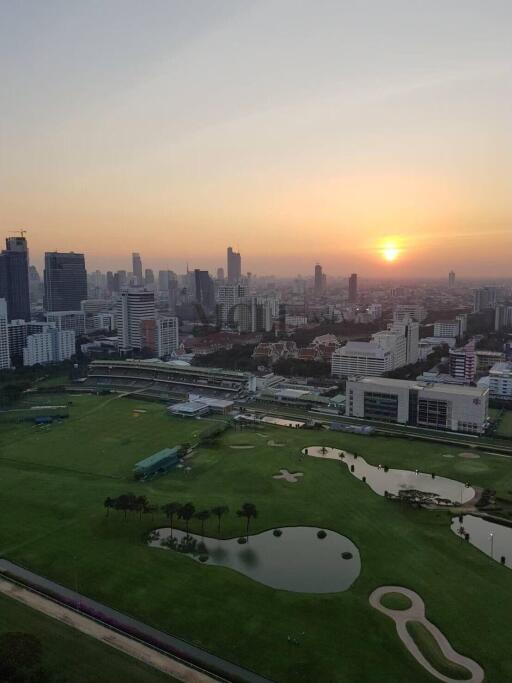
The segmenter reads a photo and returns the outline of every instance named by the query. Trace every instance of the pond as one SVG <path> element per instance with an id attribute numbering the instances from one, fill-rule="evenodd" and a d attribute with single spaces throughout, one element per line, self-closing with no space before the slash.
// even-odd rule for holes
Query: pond
<path id="1" fill-rule="evenodd" d="M 469 533 L 469 542 L 474 546 L 496 561 L 501 562 L 501 557 L 505 558 L 504 565 L 512 569 L 512 528 L 507 526 L 490 521 L 474 515 L 464 515 L 461 523 L 458 516 L 452 520 L 451 528 L 454 533 L 461 536 L 465 533 Z"/>
<path id="2" fill-rule="evenodd" d="M 189 534 L 195 548 L 170 548 L 171 528 L 156 529 L 160 537 L 149 542 L 149 546 L 184 552 L 194 559 L 205 564 L 228 567 L 270 587 L 294 592 L 321 593 L 339 592 L 347 590 L 359 576 L 361 563 L 358 549 L 349 539 L 333 531 L 327 530 L 325 538 L 318 538 L 317 533 L 320 529 L 313 527 L 282 527 L 280 536 L 276 536 L 272 530 L 249 536 L 246 544 L 240 544 L 237 538 L 223 540 Z M 173 530 L 174 544 L 184 544 L 185 532 Z"/>
<path id="3" fill-rule="evenodd" d="M 431 473 L 390 468 L 386 471 L 383 463 L 381 467 L 369 464 L 362 457 L 334 448 L 312 446 L 303 450 L 303 454 L 315 457 L 337 460 L 347 466 L 352 474 L 360 480 L 365 476 L 367 485 L 376 493 L 383 496 L 386 491 L 397 496 L 400 491 L 411 490 L 437 494 L 441 498 L 457 504 L 468 503 L 475 495 L 475 490 L 465 483 L 440 476 L 432 477 Z"/>

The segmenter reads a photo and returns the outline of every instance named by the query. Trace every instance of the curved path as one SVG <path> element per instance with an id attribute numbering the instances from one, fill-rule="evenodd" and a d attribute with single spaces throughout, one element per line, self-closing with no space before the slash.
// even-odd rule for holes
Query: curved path
<path id="1" fill-rule="evenodd" d="M 425 617 L 425 603 L 418 594 L 407 588 L 396 586 L 381 586 L 372 592 L 369 598 L 370 605 L 394 620 L 399 637 L 412 655 L 429 673 L 444 683 L 455 683 L 456 680 L 438 672 L 426 659 L 407 630 L 406 625 L 408 621 L 418 621 L 428 630 L 435 639 L 446 659 L 467 669 L 471 673 L 471 678 L 465 680 L 469 683 L 481 683 L 484 679 L 484 672 L 481 666 L 473 660 L 460 654 L 454 650 L 448 640 L 440 630 Z M 389 592 L 400 593 L 409 598 L 412 604 L 409 609 L 401 610 L 388 609 L 382 605 L 381 598 Z"/>

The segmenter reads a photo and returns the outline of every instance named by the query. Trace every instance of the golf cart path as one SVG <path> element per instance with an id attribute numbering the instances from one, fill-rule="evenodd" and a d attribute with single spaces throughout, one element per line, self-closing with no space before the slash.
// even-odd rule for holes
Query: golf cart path
<path id="1" fill-rule="evenodd" d="M 397 631 L 400 638 L 414 658 L 433 676 L 444 683 L 455 683 L 456 679 L 444 675 L 437 671 L 426 659 L 407 630 L 406 625 L 408 621 L 416 621 L 422 623 L 435 639 L 446 659 L 467 669 L 471 673 L 471 678 L 465 680 L 469 683 L 482 683 L 484 679 L 484 672 L 481 666 L 473 660 L 460 654 L 454 650 L 448 640 L 440 630 L 426 618 L 424 601 L 418 594 L 407 588 L 396 586 L 381 586 L 372 592 L 369 598 L 370 605 L 395 621 Z M 395 610 L 384 607 L 381 602 L 382 597 L 390 592 L 403 594 L 411 600 L 411 608 L 403 610 Z"/>
<path id="2" fill-rule="evenodd" d="M 217 680 L 178 661 L 138 641 L 104 626 L 92 619 L 80 614 L 69 608 L 62 606 L 43 596 L 21 587 L 16 584 L 4 579 L 0 579 L 0 592 L 5 595 L 104 643 L 148 665 L 185 683 L 213 683 Z"/>

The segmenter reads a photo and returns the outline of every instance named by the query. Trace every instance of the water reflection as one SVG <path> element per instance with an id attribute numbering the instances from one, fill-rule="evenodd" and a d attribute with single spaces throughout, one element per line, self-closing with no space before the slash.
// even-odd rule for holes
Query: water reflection
<path id="1" fill-rule="evenodd" d="M 469 542 L 490 557 L 512 569 L 512 528 L 482 518 L 474 515 L 463 515 L 461 521 L 458 516 L 452 520 L 451 528 L 453 532 L 462 537 L 466 537 Z"/>
<path id="2" fill-rule="evenodd" d="M 434 493 L 447 503 L 451 502 L 461 504 L 468 502 L 475 496 L 475 491 L 469 484 L 429 473 L 407 470 L 388 468 L 383 464 L 379 466 L 375 466 L 368 463 L 363 458 L 339 449 L 313 446 L 304 449 L 302 454 L 317 457 L 338 460 L 347 466 L 352 474 L 359 479 L 365 481 L 375 493 L 384 496 L 386 492 L 399 496 L 400 491 L 415 490 L 427 493 Z"/>
<path id="3" fill-rule="evenodd" d="M 274 588 L 298 592 L 323 593 L 346 591 L 360 574 L 361 564 L 358 548 L 347 538 L 329 529 L 324 539 L 317 538 L 318 527 L 284 527 L 281 536 L 274 536 L 272 530 L 251 536 L 246 544 L 240 544 L 236 538 L 221 540 L 189 534 L 190 540 L 184 543 L 185 531 L 173 530 L 174 545 L 184 545 L 186 554 L 206 564 L 230 567 L 257 581 Z M 168 528 L 157 529 L 158 538 L 149 542 L 150 546 L 168 549 L 172 531 Z M 342 555 L 351 554 L 350 559 L 343 559 Z"/>

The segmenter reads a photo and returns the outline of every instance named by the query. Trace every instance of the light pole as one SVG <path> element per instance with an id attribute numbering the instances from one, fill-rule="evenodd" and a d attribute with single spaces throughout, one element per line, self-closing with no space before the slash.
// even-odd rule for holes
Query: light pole
<path id="1" fill-rule="evenodd" d="M 494 533 L 492 532 L 490 532 L 491 546 L 491 557 L 493 560 L 493 551 Z"/>

